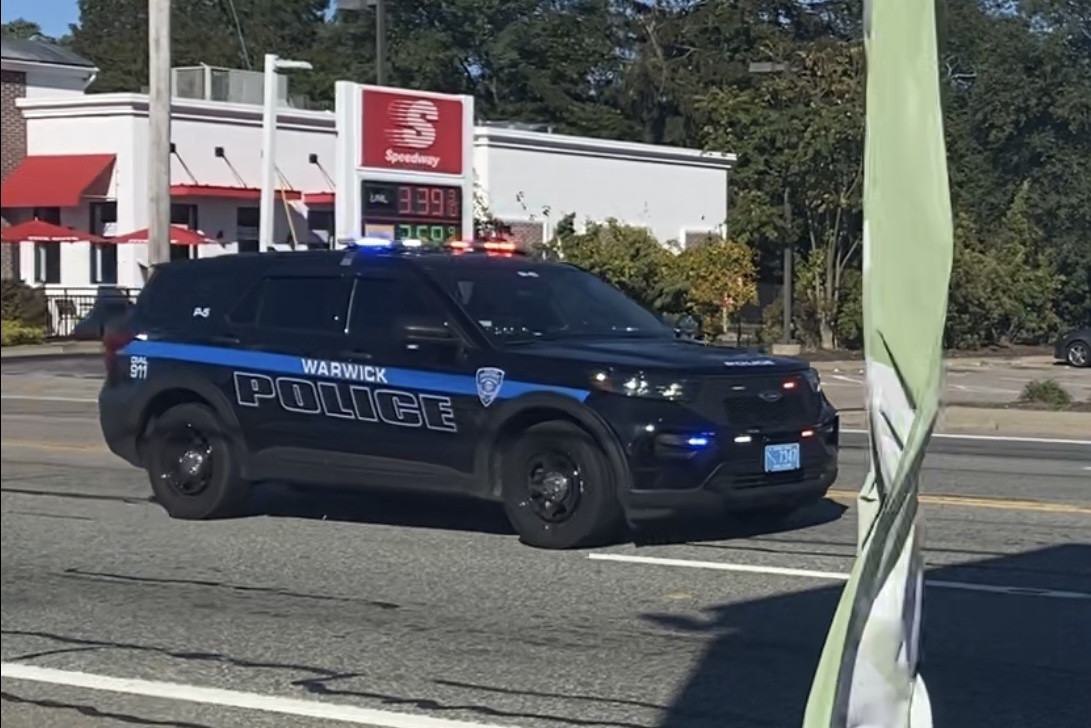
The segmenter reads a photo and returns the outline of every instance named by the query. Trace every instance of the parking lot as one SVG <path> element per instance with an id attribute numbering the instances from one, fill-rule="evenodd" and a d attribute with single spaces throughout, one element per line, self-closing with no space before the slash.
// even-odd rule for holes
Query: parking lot
<path id="1" fill-rule="evenodd" d="M 819 651 L 853 554 L 856 527 L 851 495 L 866 471 L 865 450 L 846 448 L 834 496 L 776 530 L 733 519 L 640 532 L 633 542 L 590 551 L 542 552 L 520 545 L 497 508 L 452 499 L 298 492 L 274 482 L 257 490 L 247 518 L 205 523 L 172 522 L 150 501 L 146 476 L 106 452 L 97 428 L 95 363 L 5 363 L 2 417 L 2 649 L 5 669 L 48 668 L 49 681 L 4 681 L 3 720 L 48 728 L 150 725 L 223 727 L 360 725 L 447 728 L 474 726 L 670 728 L 777 727 L 798 724 Z M 927 460 L 923 489 L 928 575 L 923 672 L 931 693 L 936 725 L 970 728 L 1083 727 L 1091 707 L 1091 633 L 1091 448 L 984 440 L 972 454 L 939 448 Z M 115 677 L 142 680 L 117 693 Z M 980 378 L 999 389 L 1009 374 Z"/>

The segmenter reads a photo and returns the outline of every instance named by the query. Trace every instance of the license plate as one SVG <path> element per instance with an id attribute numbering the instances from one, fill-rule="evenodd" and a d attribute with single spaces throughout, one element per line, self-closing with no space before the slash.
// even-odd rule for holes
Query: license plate
<path id="1" fill-rule="evenodd" d="M 788 444 L 782 444 L 766 445 L 764 452 L 764 471 L 770 473 L 796 470 L 800 468 L 800 446 L 797 442 Z"/>

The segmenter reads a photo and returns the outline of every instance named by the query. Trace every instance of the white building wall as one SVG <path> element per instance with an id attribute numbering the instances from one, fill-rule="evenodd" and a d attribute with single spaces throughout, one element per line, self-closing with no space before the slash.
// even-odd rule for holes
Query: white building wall
<path id="1" fill-rule="evenodd" d="M 647 226 L 660 241 L 684 240 L 686 232 L 719 231 L 727 216 L 727 186 L 734 155 L 708 154 L 691 150 L 489 127 L 475 128 L 473 157 L 477 186 L 493 214 L 503 220 L 545 222 L 545 236 L 563 215 L 575 212 L 578 224 L 614 218 L 625 224 Z M 27 119 L 28 155 L 112 153 L 117 157 L 108 195 L 117 201 L 118 234 L 148 227 L 147 162 L 147 96 L 131 94 L 63 95 L 28 97 L 17 102 Z M 261 108 L 256 106 L 176 99 L 172 107 L 172 184 L 256 188 L 260 186 Z M 334 190 L 336 125 L 334 113 L 281 109 L 277 140 L 277 164 L 282 186 L 302 193 Z M 235 252 L 236 207 L 258 205 L 258 201 L 178 197 L 173 202 L 198 205 L 198 226 L 204 234 L 224 240 L 226 244 L 199 246 L 201 257 Z M 61 286 L 90 287 L 90 254 L 86 246 L 63 245 Z M 143 280 L 141 264 L 147 260 L 145 244 L 123 244 L 118 249 L 118 286 L 138 288 Z M 278 198 L 275 239 L 279 244 L 289 240 L 289 220 L 300 240 L 309 240 L 304 203 L 292 202 L 287 213 Z M 62 211 L 62 222 L 82 230 L 90 225 L 87 203 L 78 208 Z M 20 256 L 24 280 L 33 281 L 34 252 L 27 248 Z M 216 147 L 223 147 L 223 157 L 216 156 Z"/>
<path id="2" fill-rule="evenodd" d="M 545 221 L 548 228 L 569 213 L 575 213 L 577 225 L 614 218 L 624 224 L 646 227 L 662 242 L 683 241 L 686 232 L 709 232 L 721 230 L 727 217 L 728 173 L 735 160 L 733 155 L 710 154 L 692 150 L 479 126 L 475 135 L 475 165 L 493 215 L 504 221 Z"/>

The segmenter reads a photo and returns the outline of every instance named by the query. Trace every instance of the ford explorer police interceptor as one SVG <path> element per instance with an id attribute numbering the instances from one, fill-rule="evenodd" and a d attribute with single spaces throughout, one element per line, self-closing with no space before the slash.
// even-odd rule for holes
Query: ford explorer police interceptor
<path id="1" fill-rule="evenodd" d="M 610 542 L 627 523 L 726 509 L 783 514 L 823 497 L 837 475 L 839 417 L 821 390 L 818 374 L 803 361 L 716 347 L 680 338 L 659 319 L 606 282 L 575 266 L 494 252 L 505 244 L 463 245 L 456 249 L 369 240 L 344 250 L 246 254 L 170 263 L 156 268 L 127 319 L 105 337 L 107 376 L 99 397 L 101 428 L 112 452 L 148 472 L 156 500 L 175 519 L 206 519 L 240 514 L 253 482 L 274 479 L 298 484 L 457 493 L 500 502 L 524 542 L 544 548 L 570 548 Z"/>

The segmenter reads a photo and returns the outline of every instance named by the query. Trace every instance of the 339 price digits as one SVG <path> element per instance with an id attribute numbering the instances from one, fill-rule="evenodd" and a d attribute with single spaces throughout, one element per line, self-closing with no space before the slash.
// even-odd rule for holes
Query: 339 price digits
<path id="1" fill-rule="evenodd" d="M 398 189 L 398 215 L 449 220 L 461 218 L 461 205 L 457 188 L 417 185 L 401 185 Z"/>

